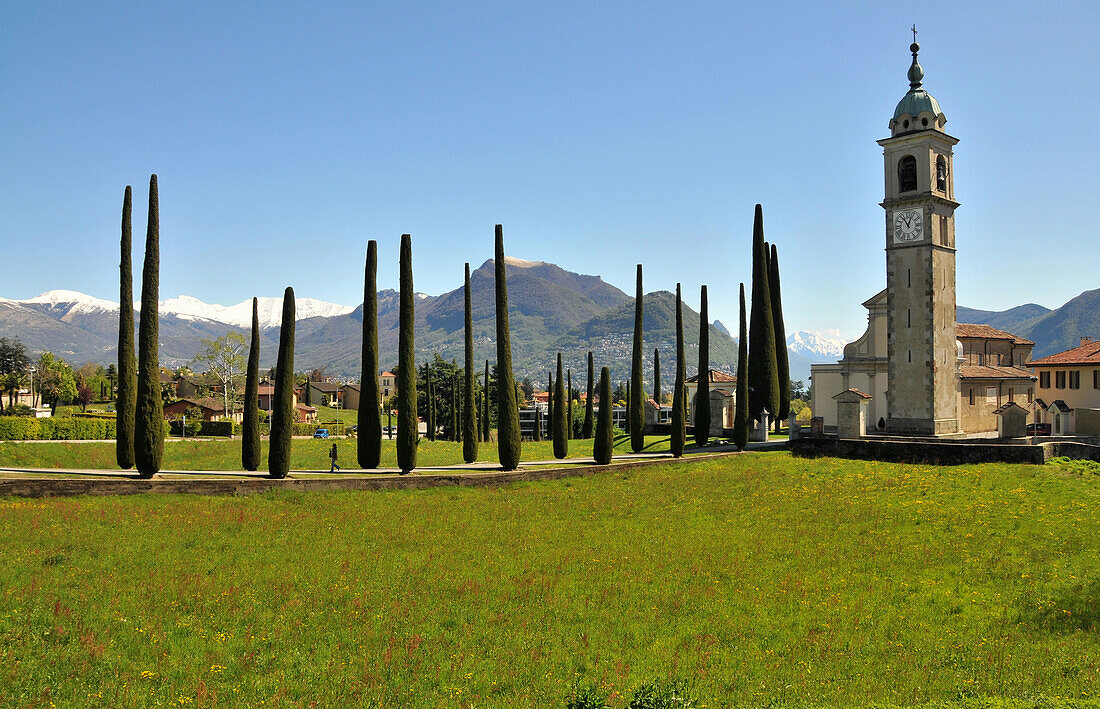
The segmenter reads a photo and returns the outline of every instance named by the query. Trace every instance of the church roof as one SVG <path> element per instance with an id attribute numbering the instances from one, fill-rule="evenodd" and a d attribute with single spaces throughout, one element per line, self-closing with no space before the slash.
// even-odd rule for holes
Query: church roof
<path id="1" fill-rule="evenodd" d="M 891 125 L 895 124 L 902 116 L 907 115 L 914 119 L 925 111 L 942 120 L 940 127 L 946 123 L 946 119 L 936 99 L 922 88 L 923 70 L 918 61 L 917 55 L 919 50 L 919 45 L 915 42 L 909 46 L 913 56 L 912 63 L 907 73 L 910 83 L 910 89 L 896 106 Z"/>

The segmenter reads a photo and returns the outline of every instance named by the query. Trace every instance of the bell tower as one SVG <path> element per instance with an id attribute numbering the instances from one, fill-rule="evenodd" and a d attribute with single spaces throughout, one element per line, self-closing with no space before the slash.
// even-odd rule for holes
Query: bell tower
<path id="1" fill-rule="evenodd" d="M 891 136 L 876 142 L 883 148 L 885 171 L 885 239 L 887 275 L 888 349 L 887 432 L 904 435 L 940 436 L 958 433 L 958 372 L 956 360 L 956 273 L 954 212 L 957 206 L 953 185 L 953 148 L 959 141 L 945 132 L 946 119 L 936 99 L 921 87 L 924 73 L 917 59 L 919 49 L 913 29 L 912 62 L 907 74 L 911 87 L 899 103 L 889 124 Z"/>

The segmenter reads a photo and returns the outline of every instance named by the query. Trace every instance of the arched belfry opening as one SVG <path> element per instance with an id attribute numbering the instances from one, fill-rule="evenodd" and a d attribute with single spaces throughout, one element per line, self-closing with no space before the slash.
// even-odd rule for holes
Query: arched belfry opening
<path id="1" fill-rule="evenodd" d="M 906 155 L 898 162 L 898 183 L 900 192 L 913 191 L 917 190 L 917 167 L 916 158 L 911 155 Z"/>

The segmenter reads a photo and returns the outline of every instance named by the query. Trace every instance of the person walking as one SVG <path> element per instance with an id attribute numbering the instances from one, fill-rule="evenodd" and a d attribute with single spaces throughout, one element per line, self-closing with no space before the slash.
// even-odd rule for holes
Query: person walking
<path id="1" fill-rule="evenodd" d="M 330 450 L 329 455 L 331 463 L 330 473 L 341 470 L 340 466 L 337 464 L 337 460 L 338 456 L 336 443 L 333 443 Z"/>

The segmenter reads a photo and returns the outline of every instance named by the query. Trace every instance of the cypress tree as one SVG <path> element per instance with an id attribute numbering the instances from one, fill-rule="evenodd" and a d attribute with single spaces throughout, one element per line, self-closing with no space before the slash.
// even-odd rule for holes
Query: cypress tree
<path id="1" fill-rule="evenodd" d="M 570 441 L 573 437 L 573 423 L 574 419 L 573 406 L 573 391 L 571 376 L 571 370 L 567 370 L 567 385 L 566 392 L 568 412 L 567 414 L 566 437 Z"/>
<path id="2" fill-rule="evenodd" d="M 686 378 L 682 311 L 681 300 L 681 287 L 679 282 L 676 287 L 676 312 L 675 316 L 676 328 L 676 369 L 672 409 L 672 421 L 670 437 L 670 446 L 673 457 L 682 457 L 686 436 L 686 408 L 684 399 L 685 383 Z"/>
<path id="3" fill-rule="evenodd" d="M 631 450 L 636 453 L 641 451 L 644 447 L 644 398 L 643 375 L 643 303 L 642 264 L 637 264 L 635 311 L 631 374 L 631 382 L 630 401 L 628 413 L 628 422 L 631 439 Z"/>
<path id="4" fill-rule="evenodd" d="M 772 243 L 769 264 L 769 278 L 770 296 L 775 332 L 777 372 L 779 391 L 779 406 L 775 421 L 777 433 L 780 429 L 781 423 L 786 420 L 790 412 L 790 387 L 789 356 L 786 344 L 786 337 L 781 298 L 781 289 L 777 250 L 776 246 Z"/>
<path id="5" fill-rule="evenodd" d="M 486 443 L 491 442 L 491 420 L 490 416 L 491 396 L 489 391 L 490 383 L 489 361 L 485 360 L 483 395 L 483 439 Z"/>
<path id="6" fill-rule="evenodd" d="M 465 268 L 464 301 L 465 319 L 464 323 L 465 333 L 465 370 L 463 420 L 463 462 L 470 463 L 476 461 L 478 452 L 477 429 L 477 416 L 475 396 L 475 376 L 473 370 L 472 307 L 472 295 L 470 283 L 470 265 L 467 261 Z"/>
<path id="7" fill-rule="evenodd" d="M 744 283 L 740 283 L 740 311 L 737 374 L 734 427 L 734 441 L 739 451 L 743 450 L 747 445 L 749 434 L 749 412 L 747 369 L 747 362 L 748 358 L 747 349 L 748 332 L 747 327 Z"/>
<path id="8" fill-rule="evenodd" d="M 593 354 L 590 350 L 587 354 L 587 373 L 586 400 L 584 420 L 582 431 L 582 439 L 591 439 L 594 434 L 594 414 L 593 407 L 594 385 L 594 367 Z"/>
<path id="9" fill-rule="evenodd" d="M 503 241 L 502 226 L 497 224 L 495 230 L 496 328 L 497 332 L 498 380 L 498 457 L 504 471 L 518 469 L 521 453 L 521 446 L 518 408 L 514 392 L 515 387 L 513 375 L 508 310 L 505 259 Z"/>
<path id="10" fill-rule="evenodd" d="M 379 467 L 381 455 L 381 415 L 379 406 L 380 394 L 378 378 L 379 372 L 379 360 L 377 310 L 377 242 L 369 239 L 367 247 L 364 282 L 363 317 L 362 328 L 362 350 L 357 439 L 357 461 L 361 469 L 374 469 Z"/>
<path id="11" fill-rule="evenodd" d="M 270 426 L 269 445 L 269 471 L 272 478 L 285 478 L 289 471 L 294 417 L 293 405 L 294 375 L 295 323 L 296 316 L 295 297 L 292 287 L 287 287 L 284 292 L 279 346 Z"/>
<path id="12" fill-rule="evenodd" d="M 434 379 L 433 380 L 430 364 L 426 364 L 426 436 L 429 441 L 435 441 L 438 426 L 436 419 L 436 403 Z"/>
<path id="13" fill-rule="evenodd" d="M 542 442 L 541 427 L 541 409 L 536 406 L 534 409 L 534 428 L 532 437 L 535 442 Z"/>
<path id="14" fill-rule="evenodd" d="M 565 458 L 568 453 L 568 439 L 566 433 L 566 411 L 564 385 L 562 374 L 562 355 L 558 352 L 557 359 L 557 374 L 553 391 L 554 403 L 553 416 L 551 420 L 554 455 L 557 459 Z"/>
<path id="15" fill-rule="evenodd" d="M 258 299 L 254 297 L 252 306 L 252 328 L 246 375 L 244 399 L 244 411 L 242 423 L 242 466 L 244 470 L 255 471 L 259 468 L 261 456 L 258 398 L 260 341 L 259 334 Z"/>
<path id="16" fill-rule="evenodd" d="M 117 375 L 118 379 L 116 409 L 116 461 L 121 469 L 130 469 L 135 465 L 134 438 L 136 395 L 136 365 L 134 349 L 134 324 L 131 256 L 132 248 L 132 231 L 131 220 L 132 190 L 130 185 L 125 187 L 121 229 L 120 291 L 120 306 Z"/>
<path id="17" fill-rule="evenodd" d="M 594 461 L 600 465 L 607 465 L 611 462 L 614 443 L 612 424 L 612 415 L 613 405 L 611 397 L 610 375 L 607 367 L 602 367 L 600 379 L 600 405 L 593 447 Z"/>
<path id="18" fill-rule="evenodd" d="M 659 411 L 661 398 L 660 385 L 660 364 L 659 349 L 654 349 L 654 379 L 653 400 L 657 405 Z"/>
<path id="19" fill-rule="evenodd" d="M 403 475 L 416 468 L 418 435 L 417 393 L 414 337 L 415 301 L 412 268 L 411 235 L 403 234 L 401 238 L 400 251 L 399 338 L 399 355 L 397 383 L 398 395 L 397 450 L 398 465 Z"/>
<path id="20" fill-rule="evenodd" d="M 765 247 L 762 219 L 762 206 L 757 204 L 755 210 L 753 232 L 753 264 L 748 366 L 749 408 L 749 420 L 758 420 L 765 409 L 773 416 L 779 412 L 779 386 L 776 356 L 776 336 L 771 305 L 771 294 L 768 275 L 768 263 L 769 255 Z"/>
<path id="21" fill-rule="evenodd" d="M 694 410 L 694 436 L 697 446 L 704 446 L 708 443 L 711 420 L 709 397 L 709 327 L 707 293 L 707 285 L 702 285 L 701 290 L 699 350 L 697 387 Z"/>
<path id="22" fill-rule="evenodd" d="M 631 417 L 632 398 L 631 395 L 631 383 L 628 379 L 626 383 L 626 394 L 625 411 L 626 425 L 629 433 Z"/>
<path id="23" fill-rule="evenodd" d="M 138 350 L 137 386 L 135 404 L 134 449 L 136 466 L 140 476 L 147 479 L 158 472 L 162 462 L 165 430 L 159 373 L 159 324 L 158 320 L 159 274 L 159 202 L 157 177 L 154 173 L 150 180 L 148 218 L 143 273 Z"/>

